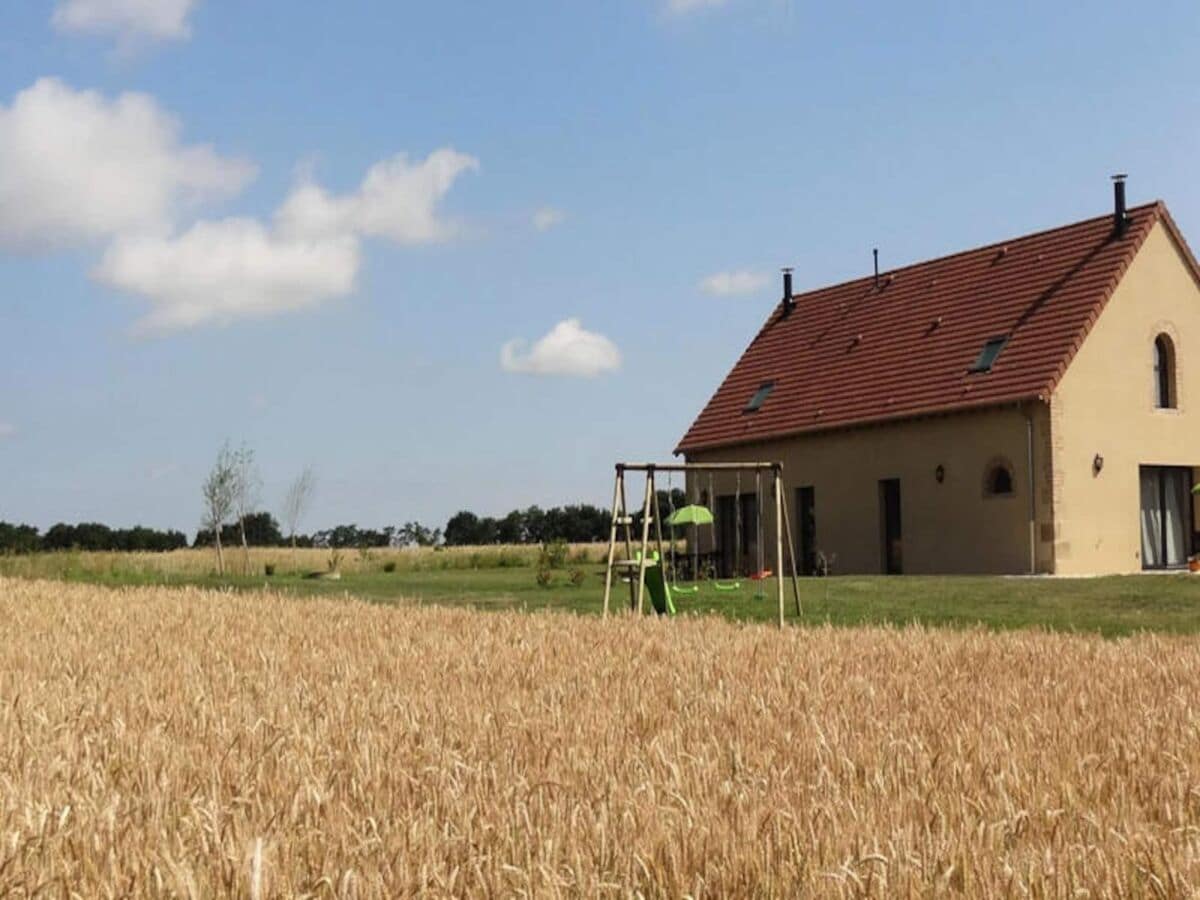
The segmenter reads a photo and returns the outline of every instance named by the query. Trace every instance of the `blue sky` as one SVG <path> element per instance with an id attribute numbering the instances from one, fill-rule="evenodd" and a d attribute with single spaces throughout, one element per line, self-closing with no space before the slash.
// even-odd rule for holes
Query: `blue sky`
<path id="1" fill-rule="evenodd" d="M 1184 231 L 1200 242 L 1200 13 L 1193 2 L 1129 4 L 823 4 L 768 0 L 624 0 L 493 4 L 196 0 L 67 0 L 4 4 L 0 22 L 0 518 L 38 524 L 85 520 L 194 529 L 200 515 L 199 481 L 225 438 L 256 449 L 271 509 L 301 466 L 312 464 L 320 482 L 307 528 L 346 522 L 380 526 L 415 518 L 437 526 L 459 507 L 495 514 L 532 503 L 605 502 L 616 458 L 664 458 L 778 299 L 778 266 L 795 265 L 798 290 L 866 274 L 873 245 L 887 267 L 1106 212 L 1110 172 L 1129 171 L 1131 203 L 1165 198 Z"/>

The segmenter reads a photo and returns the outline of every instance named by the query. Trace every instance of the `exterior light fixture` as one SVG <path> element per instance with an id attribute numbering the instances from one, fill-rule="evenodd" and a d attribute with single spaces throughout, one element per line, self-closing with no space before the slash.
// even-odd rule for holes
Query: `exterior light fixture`
<path id="1" fill-rule="evenodd" d="M 936 468 L 934 472 L 936 481 L 940 484 L 944 482 L 945 476 L 945 469 L 944 465 L 940 464 Z"/>
<path id="2" fill-rule="evenodd" d="M 1104 458 L 1101 454 L 1097 453 L 1092 462 L 1093 474 L 1098 475 L 1102 471 L 1104 464 Z"/>

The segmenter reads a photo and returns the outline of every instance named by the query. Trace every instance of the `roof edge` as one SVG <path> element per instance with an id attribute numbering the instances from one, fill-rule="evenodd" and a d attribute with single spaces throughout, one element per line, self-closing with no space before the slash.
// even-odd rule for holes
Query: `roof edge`
<path id="1" fill-rule="evenodd" d="M 1032 393 L 1027 395 L 1001 400 L 986 400 L 962 403 L 951 406 L 941 406 L 923 411 L 903 412 L 880 416 L 874 416 L 853 421 L 811 426 L 743 439 L 734 439 L 678 445 L 671 453 L 676 456 L 689 453 L 766 443 L 800 437 L 868 428 L 905 422 L 931 419 L 1016 406 L 1032 402 L 1047 403 L 1047 395 L 1043 393 Z"/>
<path id="2" fill-rule="evenodd" d="M 1179 249 L 1196 284 L 1200 289 L 1200 265 L 1183 235 L 1170 213 L 1164 201 L 1160 199 L 1137 209 L 1152 208 L 1153 215 L 1124 260 L 1120 269 L 1106 287 L 1094 314 L 1090 316 L 1072 342 L 1067 358 L 1062 360 L 1051 380 L 1045 386 L 1044 391 L 1048 396 L 1057 389 L 1097 321 L 1104 312 L 1117 288 L 1121 283 L 1155 225 L 1162 224 Z"/>

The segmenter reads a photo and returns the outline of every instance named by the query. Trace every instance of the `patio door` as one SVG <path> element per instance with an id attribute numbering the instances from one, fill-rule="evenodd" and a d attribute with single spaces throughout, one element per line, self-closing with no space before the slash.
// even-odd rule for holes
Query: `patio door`
<path id="1" fill-rule="evenodd" d="M 1190 548 L 1192 530 L 1191 469 L 1186 467 L 1142 466 L 1140 470 L 1140 505 L 1142 564 L 1144 569 L 1161 569 L 1182 567 L 1186 565 Z"/>
<path id="2" fill-rule="evenodd" d="M 880 508 L 883 567 L 884 574 L 895 575 L 903 574 L 903 550 L 900 484 L 899 479 L 886 479 L 879 481 Z"/>
<path id="3" fill-rule="evenodd" d="M 736 497 L 732 495 L 725 495 L 717 498 L 716 528 L 717 538 L 718 563 L 717 568 L 719 577 L 729 578 L 734 576 L 737 535 L 738 530 Z"/>
<path id="4" fill-rule="evenodd" d="M 795 488 L 795 501 L 797 528 L 797 546 L 795 550 L 795 558 L 798 562 L 799 574 L 805 576 L 814 575 L 817 568 L 816 547 L 815 492 L 813 485 Z"/>

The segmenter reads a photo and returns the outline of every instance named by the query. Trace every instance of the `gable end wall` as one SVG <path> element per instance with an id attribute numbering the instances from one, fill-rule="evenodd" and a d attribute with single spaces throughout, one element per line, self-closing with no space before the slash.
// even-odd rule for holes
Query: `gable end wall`
<path id="1" fill-rule="evenodd" d="M 1161 222 L 1154 227 L 1060 381 L 1051 398 L 1055 570 L 1061 574 L 1134 573 L 1142 569 L 1141 555 L 1139 465 L 1200 466 L 1200 360 L 1200 290 L 1183 252 Z M 1159 333 L 1167 333 L 1175 343 L 1177 409 L 1155 409 L 1152 344 Z M 1097 454 L 1104 459 L 1100 472 L 1093 471 Z"/>

